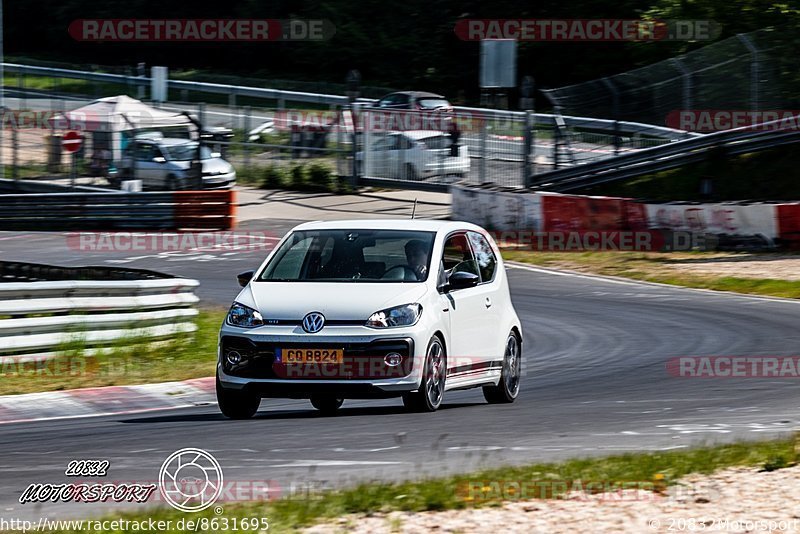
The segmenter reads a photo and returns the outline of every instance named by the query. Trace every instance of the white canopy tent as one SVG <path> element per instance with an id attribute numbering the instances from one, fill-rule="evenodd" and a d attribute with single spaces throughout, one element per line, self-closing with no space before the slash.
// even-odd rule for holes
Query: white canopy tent
<path id="1" fill-rule="evenodd" d="M 93 146 L 101 146 L 112 151 L 114 160 L 119 160 L 130 138 L 139 133 L 155 131 L 163 131 L 167 137 L 190 137 L 196 127 L 191 119 L 184 114 L 155 108 L 124 95 L 98 99 L 77 109 L 64 113 L 65 126 L 92 136 Z"/>

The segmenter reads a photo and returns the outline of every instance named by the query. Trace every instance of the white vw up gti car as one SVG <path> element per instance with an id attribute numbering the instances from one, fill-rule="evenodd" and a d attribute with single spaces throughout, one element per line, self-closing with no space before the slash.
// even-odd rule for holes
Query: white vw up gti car
<path id="1" fill-rule="evenodd" d="M 523 337 L 520 322 L 511 302 L 506 274 L 495 242 L 481 227 L 462 222 L 414 220 L 360 220 L 302 223 L 286 235 L 258 269 L 238 275 L 243 288 L 233 303 L 222 327 L 219 340 L 216 390 L 221 413 L 232 418 L 249 418 L 255 414 L 263 397 L 306 398 L 324 414 L 334 414 L 346 398 L 385 398 L 401 396 L 406 407 L 416 411 L 436 411 L 447 390 L 481 387 L 489 403 L 513 403 L 519 391 Z"/>

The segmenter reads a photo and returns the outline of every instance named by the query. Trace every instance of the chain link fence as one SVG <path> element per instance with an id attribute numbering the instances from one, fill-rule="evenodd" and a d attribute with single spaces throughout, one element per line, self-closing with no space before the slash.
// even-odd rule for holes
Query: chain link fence
<path id="1" fill-rule="evenodd" d="M 543 91 L 563 114 L 641 122 L 677 128 L 681 126 L 679 112 L 697 110 L 730 110 L 759 111 L 781 109 L 797 109 L 800 96 L 796 64 L 797 52 L 794 48 L 793 36 L 776 29 L 765 29 L 746 34 L 741 34 L 664 61 L 613 76 L 569 86 Z"/>
<path id="2" fill-rule="evenodd" d="M 61 149 L 60 138 L 67 129 L 51 119 L 101 98 L 125 95 L 145 102 L 163 112 L 191 115 L 204 129 L 201 141 L 236 169 L 237 182 L 271 188 L 282 187 L 339 190 L 370 184 L 397 187 L 444 189 L 453 182 L 523 187 L 533 182 L 537 174 L 560 167 L 578 165 L 670 142 L 682 133 L 661 131 L 639 124 L 625 126 L 607 121 L 487 109 L 456 107 L 449 119 L 459 127 L 455 137 L 442 117 L 416 117 L 415 112 L 393 112 L 398 118 L 396 127 L 380 125 L 383 112 L 374 108 L 374 101 L 362 98 L 353 103 L 341 95 L 297 91 L 318 89 L 341 90 L 342 86 L 292 86 L 292 91 L 233 85 L 243 80 L 218 77 L 210 83 L 171 80 L 166 102 L 148 102 L 150 80 L 135 68 L 98 69 L 88 72 L 7 64 L 4 88 L 5 118 L 28 114 L 26 120 L 5 121 L 0 144 L 6 177 L 71 181 L 74 168 L 77 184 L 117 187 L 122 178 L 143 179 L 145 187 L 169 187 L 166 173 L 147 182 L 147 173 L 117 160 L 119 139 L 90 131 L 74 163 Z M 164 130 L 163 137 L 188 137 L 183 133 Z M 379 96 L 386 88 L 370 88 L 367 96 Z M 153 131 L 136 131 L 152 137 Z M 109 161 L 107 151 L 116 155 Z"/>

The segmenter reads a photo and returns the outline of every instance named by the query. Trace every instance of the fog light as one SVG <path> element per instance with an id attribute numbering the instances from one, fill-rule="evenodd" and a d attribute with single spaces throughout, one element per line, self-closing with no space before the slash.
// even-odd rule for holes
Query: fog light
<path id="1" fill-rule="evenodd" d="M 402 357 L 399 353 L 393 352 L 387 354 L 384 359 L 386 365 L 392 367 L 396 367 L 402 363 Z"/>
<path id="2" fill-rule="evenodd" d="M 241 354 L 235 350 L 231 350 L 226 353 L 226 358 L 228 363 L 232 365 L 237 365 L 241 362 L 242 358 Z"/>

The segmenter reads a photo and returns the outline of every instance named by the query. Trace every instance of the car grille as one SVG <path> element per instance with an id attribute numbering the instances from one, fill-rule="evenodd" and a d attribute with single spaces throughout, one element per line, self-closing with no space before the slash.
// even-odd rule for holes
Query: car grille
<path id="1" fill-rule="evenodd" d="M 413 369 L 413 342 L 410 338 L 379 340 L 367 343 L 255 342 L 249 339 L 235 336 L 224 336 L 221 341 L 222 364 L 225 373 L 231 376 L 256 379 L 321 380 L 353 380 L 401 378 L 409 375 Z M 343 362 L 339 364 L 287 364 L 275 361 L 277 348 L 343 349 Z M 390 353 L 398 353 L 402 358 L 402 363 L 394 367 L 388 366 L 383 359 Z M 238 358 L 228 358 L 232 352 L 238 353 Z M 239 359 L 238 363 L 231 362 Z"/>

